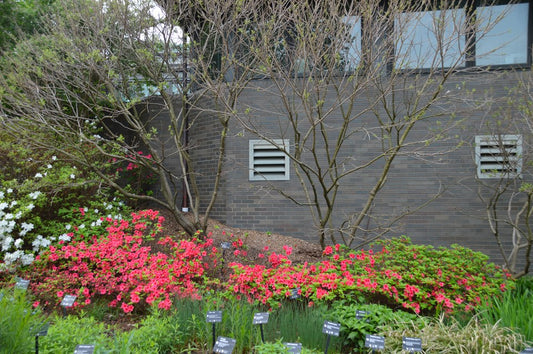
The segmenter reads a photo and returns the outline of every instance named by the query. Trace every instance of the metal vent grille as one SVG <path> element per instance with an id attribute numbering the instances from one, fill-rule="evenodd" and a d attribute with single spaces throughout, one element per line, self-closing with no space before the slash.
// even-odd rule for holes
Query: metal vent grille
<path id="1" fill-rule="evenodd" d="M 277 146 L 283 147 L 286 150 L 288 146 L 288 140 L 274 140 L 275 145 L 263 140 L 251 140 L 249 149 L 250 153 L 249 176 L 249 180 L 289 180 L 289 159 L 285 152 L 279 149 Z"/>
<path id="2" fill-rule="evenodd" d="M 519 135 L 496 135 L 494 136 L 476 136 L 475 142 L 476 144 L 476 152 L 477 174 L 479 178 L 491 178 L 514 177 L 520 175 L 522 166 L 522 137 Z"/>

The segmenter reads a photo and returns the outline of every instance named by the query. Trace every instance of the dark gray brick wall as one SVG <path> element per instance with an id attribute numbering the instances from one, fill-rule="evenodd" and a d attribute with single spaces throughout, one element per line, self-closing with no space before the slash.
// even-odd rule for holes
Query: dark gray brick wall
<path id="1" fill-rule="evenodd" d="M 455 115 L 460 124 L 447 134 L 453 139 L 439 141 L 435 144 L 420 150 L 418 156 L 400 156 L 394 163 L 386 185 L 380 193 L 372 208 L 373 214 L 386 218 L 391 217 L 407 209 L 412 210 L 431 199 L 440 192 L 440 196 L 424 208 L 400 220 L 389 234 L 393 236 L 403 234 L 410 236 L 413 242 L 446 246 L 456 243 L 487 253 L 495 260 L 501 259 L 485 218 L 484 206 L 477 197 L 477 185 L 474 178 L 476 172 L 474 159 L 473 140 L 475 135 L 489 133 L 484 126 L 487 111 L 471 109 L 471 100 L 465 103 L 451 100 L 440 104 L 432 112 L 443 115 L 419 125 L 412 134 L 412 141 L 425 138 L 429 129 L 436 127 L 436 120 L 444 121 Z M 274 189 L 278 188 L 301 195 L 301 187 L 291 166 L 291 180 L 271 183 L 248 181 L 248 141 L 257 137 L 246 132 L 235 122 L 228 137 L 228 168 L 225 177 L 225 214 L 220 216 L 232 226 L 282 233 L 311 241 L 317 241 L 317 234 L 307 207 L 298 206 L 279 195 Z M 250 116 L 254 123 L 262 129 L 272 132 L 272 137 L 293 139 L 280 128 L 286 125 L 282 104 L 275 95 L 268 95 L 264 92 L 271 83 L 266 79 L 255 83 L 256 87 L 246 90 L 241 97 L 241 109 L 252 108 Z M 337 222 L 363 202 L 369 189 L 378 176 L 375 168 L 342 180 L 335 218 Z M 506 88 L 515 85 L 513 75 L 498 76 L 480 73 L 475 75 L 458 75 L 447 84 L 446 90 L 454 90 L 466 83 L 466 90 L 475 89 L 474 99 L 481 102 L 489 90 L 497 97 L 505 94 Z M 346 146 L 343 156 L 363 160 L 379 147 L 379 141 L 359 133 Z M 335 130 L 335 119 L 340 119 L 339 114 L 333 114 L 327 123 Z M 370 117 L 362 116 L 361 124 L 369 124 Z M 365 108 L 362 102 L 356 104 L 356 110 Z M 450 150 L 445 154 L 430 154 Z M 498 109 L 496 105 L 491 109 L 493 113 Z"/>
<path id="2" fill-rule="evenodd" d="M 438 126 L 437 121 L 444 122 L 453 117 L 457 125 L 445 135 L 449 137 L 429 146 L 421 146 L 417 153 L 398 157 L 394 162 L 386 184 L 372 207 L 372 213 L 380 218 L 390 218 L 406 210 L 414 211 L 395 224 L 390 236 L 407 235 L 416 243 L 446 246 L 456 243 L 488 254 L 496 261 L 502 261 L 486 221 L 484 206 L 477 197 L 478 185 L 475 181 L 476 170 L 473 143 L 475 134 L 489 134 L 485 121 L 501 107 L 499 103 L 473 110 L 473 102 L 480 103 L 488 96 L 503 97 L 507 88 L 516 84 L 516 78 L 511 74 L 478 73 L 454 76 L 443 90 L 455 91 L 455 98 L 440 103 L 427 113 L 440 115 L 419 124 L 412 133 L 411 140 L 426 139 L 429 130 Z M 291 165 L 291 180 L 268 183 L 248 180 L 249 140 L 258 138 L 246 131 L 238 121 L 233 120 L 228 134 L 225 164 L 217 202 L 210 216 L 230 226 L 282 233 L 315 242 L 319 239 L 308 207 L 296 205 L 279 194 L 275 189 L 289 190 L 298 200 L 303 200 L 302 188 Z M 220 136 L 220 125 L 211 99 L 203 98 L 191 115 L 190 148 L 203 202 L 207 201 L 212 191 Z M 241 115 L 274 138 L 285 138 L 294 143 L 293 137 L 288 133 L 286 115 L 278 95 L 267 94 L 273 83 L 267 79 L 253 82 L 240 96 L 239 110 L 243 112 L 248 109 L 250 113 Z M 379 168 L 371 168 L 342 180 L 333 222 L 337 224 L 365 201 L 366 195 L 378 176 Z M 341 155 L 347 165 L 351 162 L 361 162 L 370 157 L 380 146 L 380 140 L 362 132 L 354 135 L 347 143 Z M 333 112 L 328 119 L 328 129 L 334 132 L 340 119 L 340 112 Z M 370 113 L 361 116 L 358 124 L 369 128 L 373 122 Z M 476 90 L 472 99 L 461 102 L 462 91 Z M 355 102 L 354 112 L 366 111 L 365 100 Z M 440 192 L 439 197 L 419 211 L 416 207 L 433 199 Z M 336 98 L 333 93 L 328 96 L 325 106 L 331 104 Z M 164 125 L 164 115 L 161 115 L 161 132 Z"/>

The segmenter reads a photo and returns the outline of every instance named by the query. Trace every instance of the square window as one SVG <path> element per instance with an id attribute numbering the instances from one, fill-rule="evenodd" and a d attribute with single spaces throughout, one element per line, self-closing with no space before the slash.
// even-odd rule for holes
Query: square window
<path id="1" fill-rule="evenodd" d="M 267 180 L 271 181 L 276 180 L 289 180 L 290 177 L 289 172 L 290 162 L 289 158 L 285 152 L 289 150 L 289 140 L 273 140 L 274 144 L 272 144 L 264 140 L 249 140 L 249 181 L 262 181 Z"/>
<path id="2" fill-rule="evenodd" d="M 477 169 L 477 176 L 480 178 L 512 178 L 520 175 L 522 166 L 522 137 L 519 135 L 485 135 L 485 136 L 475 136 L 475 150 Z"/>
<path id="3" fill-rule="evenodd" d="M 528 33 L 528 27 L 529 3 L 520 3 L 518 4 L 478 7 L 479 26 L 482 30 L 486 29 L 486 33 L 482 36 L 476 44 L 476 65 L 496 65 L 523 64 L 527 63 Z M 497 21 L 492 27 L 488 23 Z"/>
<path id="4" fill-rule="evenodd" d="M 395 66 L 399 69 L 426 69 L 438 67 L 451 67 L 457 65 L 463 66 L 465 62 L 463 55 L 466 43 L 465 30 L 466 18 L 464 9 L 451 9 L 420 12 L 408 12 L 400 14 L 395 21 L 395 30 L 398 37 L 396 44 L 396 59 Z"/>

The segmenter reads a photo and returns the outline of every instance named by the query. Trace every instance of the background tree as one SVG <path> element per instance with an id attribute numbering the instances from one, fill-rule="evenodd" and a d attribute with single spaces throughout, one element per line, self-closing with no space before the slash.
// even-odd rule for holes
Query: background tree
<path id="1" fill-rule="evenodd" d="M 0 3 L 0 54 L 9 49 L 15 44 L 16 40 L 22 36 L 28 36 L 38 32 L 41 24 L 42 14 L 49 10 L 54 1 L 44 0 L 39 0 L 33 1 L 27 0 L 23 1 L 9 0 L 2 0 Z"/>
<path id="2" fill-rule="evenodd" d="M 499 107 L 494 114 L 489 116 L 483 121 L 482 129 L 487 132 L 485 141 L 475 141 L 479 145 L 483 145 L 489 153 L 482 157 L 477 153 L 476 159 L 484 158 L 486 162 L 486 169 L 482 172 L 483 176 L 477 178 L 478 186 L 478 196 L 485 206 L 488 224 L 501 254 L 506 269 L 516 278 L 529 274 L 531 263 L 533 240 L 533 230 L 531 225 L 533 213 L 533 188 L 531 170 L 531 138 L 533 134 L 533 103 L 531 73 L 527 72 L 520 72 L 515 74 L 517 85 L 508 89 L 506 101 L 498 102 Z"/>
<path id="3" fill-rule="evenodd" d="M 225 114 L 214 114 L 213 124 L 219 125 L 220 137 L 215 178 L 211 183 L 213 192 L 207 200 L 200 200 L 199 188 L 190 154 L 194 147 L 186 138 L 189 129 L 194 123 L 194 111 L 187 109 L 204 98 L 202 94 L 188 95 L 194 82 L 186 77 L 183 58 L 187 49 L 176 21 L 172 16 L 157 18 L 153 15 L 153 3 L 143 2 L 103 1 L 66 1 L 57 2 L 56 11 L 47 14 L 40 34 L 19 42 L 11 55 L 4 58 L 1 64 L 2 73 L 0 79 L 1 119 L 3 131 L 11 133 L 21 143 L 48 150 L 60 158 L 89 168 L 105 183 L 129 198 L 153 203 L 169 210 L 188 233 L 206 229 L 207 216 L 215 201 L 224 153 L 225 130 L 229 119 Z M 133 177 L 139 169 L 148 170 L 157 180 L 161 190 L 153 192 L 150 188 L 133 188 L 123 177 Z M 223 75 L 228 65 L 214 56 L 212 51 L 196 45 L 194 54 L 202 58 L 200 69 L 217 67 L 216 75 Z M 212 32 L 209 27 L 221 26 L 221 14 L 213 13 L 216 23 L 202 22 L 205 43 L 225 48 L 220 29 Z M 184 193 L 191 213 L 186 215 L 180 211 Z M 203 81 L 211 76 L 198 74 Z M 229 19 L 226 24 L 235 27 Z"/>
<path id="4" fill-rule="evenodd" d="M 43 34 L 19 44 L 15 54 L 2 65 L 2 107 L 4 127 L 26 141 L 60 152 L 94 170 L 101 179 L 127 196 L 156 203 L 172 211 L 179 223 L 190 233 L 197 229 L 205 229 L 207 216 L 214 205 L 222 176 L 228 130 L 234 129 L 266 141 L 289 156 L 301 188 L 296 193 L 270 183 L 270 187 L 297 204 L 309 207 L 322 247 L 327 241 L 362 244 L 390 230 L 401 217 L 425 205 L 438 195 L 438 191 L 424 203 L 383 215 L 374 213 L 377 200 L 398 160 L 408 156 L 428 160 L 453 148 L 453 144 L 441 149 L 429 148 L 433 142 L 447 140 L 447 132 L 460 122 L 455 118 L 465 97 L 453 73 L 469 70 L 475 42 L 481 39 L 499 18 L 481 21 L 457 1 L 441 2 L 437 9 L 430 3 L 401 0 L 384 2 L 376 0 L 348 1 L 321 0 L 312 2 L 207 0 L 201 2 L 181 1 L 163 3 L 167 16 L 160 21 L 150 15 L 150 5 L 111 1 L 96 3 L 77 0 L 61 3 L 64 15 L 51 14 L 43 27 Z M 200 117 L 208 115 L 218 127 L 217 156 L 212 180 L 208 181 L 210 196 L 202 200 L 200 182 L 193 155 L 195 145 L 186 136 Z M 157 196 L 134 192 L 115 181 L 113 161 L 127 161 L 153 171 L 159 179 L 161 191 Z M 372 180 L 372 188 L 358 193 L 354 209 L 345 214 L 339 207 L 340 196 L 346 191 L 343 183 L 354 176 Z M 155 100 L 142 100 L 139 93 L 146 90 L 159 96 L 160 107 L 168 110 L 170 129 L 156 125 L 162 110 L 154 109 Z M 263 99 L 275 101 L 270 109 L 247 100 L 245 93 L 261 91 Z M 192 220 L 179 211 L 181 183 L 191 206 Z M 189 35 L 190 43 L 185 47 L 172 35 L 179 25 Z M 35 129 L 48 132 L 55 138 L 52 142 L 33 138 Z M 422 48 L 416 30 L 421 26 L 426 29 Z M 88 150 L 100 152 L 99 159 L 86 156 Z M 100 129 L 98 133 L 86 129 L 86 121 Z M 178 85 L 181 96 L 171 94 L 171 85 Z M 191 68 L 183 68 L 185 56 L 190 57 Z M 258 117 L 272 116 L 267 125 Z M 370 155 L 357 152 L 377 151 Z"/>
<path id="5" fill-rule="evenodd" d="M 300 185 L 298 189 L 282 187 L 265 179 L 268 189 L 276 191 L 296 204 L 308 207 L 321 244 L 341 241 L 349 245 L 363 244 L 388 232 L 404 216 L 426 205 L 443 191 L 438 190 L 424 202 L 382 215 L 375 213 L 376 203 L 394 168 L 401 164 L 400 159 L 410 157 L 429 162 L 457 145 L 442 143 L 450 137 L 446 133 L 461 122 L 456 117 L 470 105 L 460 105 L 466 99 L 461 82 L 455 79 L 455 73 L 472 69 L 467 63 L 473 58 L 473 48 L 499 19 L 496 15 L 488 19 L 477 17 L 461 2 L 450 1 L 440 2 L 438 7 L 432 3 L 412 1 L 336 1 L 328 0 L 295 2 L 279 1 L 268 3 L 257 1 L 226 2 L 207 0 L 200 3 L 176 2 L 177 13 L 183 14 L 182 24 L 190 19 L 209 18 L 216 9 L 224 9 L 224 21 L 246 14 L 243 21 L 224 23 L 211 31 L 221 30 L 220 36 L 246 44 L 243 48 L 233 45 L 218 49 L 217 54 L 226 61 L 233 61 L 234 77 L 240 80 L 247 75 L 267 79 L 250 81 L 244 92 L 260 92 L 267 105 L 247 100 L 242 93 L 235 110 L 235 96 L 222 97 L 219 90 L 228 77 L 218 76 L 207 82 L 199 79 L 199 85 L 223 103 L 219 115 L 230 115 L 237 124 L 234 129 L 243 129 L 247 136 L 264 140 L 289 157 Z M 353 209 L 348 212 L 340 207 L 342 196 L 350 193 L 347 182 L 356 176 L 372 181 L 372 187 L 354 196 Z M 198 56 L 198 73 L 207 71 Z M 416 29 L 423 28 L 422 39 Z M 240 26 L 232 30 L 231 23 Z M 441 148 L 434 147 L 439 141 Z"/>

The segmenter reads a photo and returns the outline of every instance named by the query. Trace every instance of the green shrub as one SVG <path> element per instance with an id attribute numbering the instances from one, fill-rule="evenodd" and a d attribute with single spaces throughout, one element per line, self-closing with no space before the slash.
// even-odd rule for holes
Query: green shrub
<path id="1" fill-rule="evenodd" d="M 62 353 L 71 353 L 75 351 L 76 346 L 82 344 L 95 345 L 95 353 L 104 353 L 113 347 L 113 329 L 107 325 L 97 321 L 91 317 L 79 317 L 70 315 L 66 317 L 55 316 L 52 320 L 53 325 L 50 327 L 47 335 L 41 338 L 40 352 L 53 354 Z"/>
<path id="2" fill-rule="evenodd" d="M 130 213 L 124 203 L 116 199 L 110 200 L 111 191 L 101 187 L 98 178 L 89 171 L 65 161 L 61 161 L 55 156 L 40 154 L 41 160 L 26 161 L 29 166 L 23 165 L 17 167 L 19 174 L 15 176 L 3 173 L 0 179 L 0 271 L 5 270 L 13 271 L 19 267 L 29 265 L 39 252 L 61 241 L 67 241 L 82 234 L 100 235 L 104 230 L 99 227 L 101 217 L 119 217 L 121 213 Z"/>
<path id="3" fill-rule="evenodd" d="M 180 324 L 174 321 L 171 316 L 164 315 L 158 311 L 154 311 L 154 313 L 143 318 L 136 328 L 130 331 L 121 333 L 116 336 L 115 342 L 113 347 L 116 351 L 120 348 L 121 352 L 130 353 L 175 353 L 179 347 L 184 346 L 184 338 L 183 333 L 180 329 Z"/>
<path id="4" fill-rule="evenodd" d="M 38 309 L 33 309 L 25 292 L 17 289 L 1 289 L 0 294 L 0 353 L 32 353 L 34 346 L 36 333 L 40 331 L 45 324 L 45 319 Z"/>
<path id="5" fill-rule="evenodd" d="M 331 313 L 331 317 L 341 324 L 341 338 L 343 347 L 345 350 L 357 348 L 364 348 L 365 338 L 366 334 L 377 334 L 379 327 L 386 325 L 396 330 L 400 330 L 406 327 L 415 326 L 418 328 L 423 328 L 427 321 L 422 317 L 403 311 L 395 311 L 383 305 L 373 304 L 356 304 L 344 301 L 333 304 L 333 309 Z M 356 315 L 358 311 L 362 311 L 363 315 L 359 319 Z"/>

